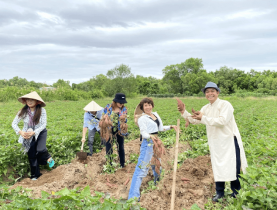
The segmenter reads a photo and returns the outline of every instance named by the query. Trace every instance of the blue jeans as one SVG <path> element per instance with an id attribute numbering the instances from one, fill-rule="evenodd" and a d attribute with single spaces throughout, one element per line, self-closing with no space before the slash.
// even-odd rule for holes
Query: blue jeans
<path id="1" fill-rule="evenodd" d="M 153 154 L 153 142 L 151 139 L 147 140 L 148 139 L 143 139 L 140 150 L 140 155 L 138 159 L 138 162 L 136 166 L 135 171 L 132 178 L 131 187 L 130 187 L 128 199 L 135 198 L 135 197 L 139 199 L 140 197 L 140 189 L 142 181 L 143 178 L 147 176 L 149 168 L 150 168 L 150 162 L 152 158 Z M 155 176 L 156 172 L 153 172 Z"/>

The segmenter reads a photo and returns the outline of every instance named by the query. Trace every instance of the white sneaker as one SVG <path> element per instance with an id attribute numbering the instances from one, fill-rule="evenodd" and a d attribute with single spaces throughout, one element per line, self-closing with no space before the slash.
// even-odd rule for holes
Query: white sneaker
<path id="1" fill-rule="evenodd" d="M 33 179 L 30 179 L 34 181 L 38 179 L 36 178 L 32 178 Z"/>

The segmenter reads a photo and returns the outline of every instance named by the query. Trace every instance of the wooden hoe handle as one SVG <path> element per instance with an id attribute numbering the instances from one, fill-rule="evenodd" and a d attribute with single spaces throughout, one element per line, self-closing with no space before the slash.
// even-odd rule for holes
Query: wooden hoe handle
<path id="1" fill-rule="evenodd" d="M 82 142 L 81 148 L 81 152 L 83 152 L 83 150 L 84 142 Z"/>
<path id="2" fill-rule="evenodd" d="M 172 186 L 171 201 L 171 206 L 170 210 L 174 210 L 175 195 L 176 179 L 177 166 L 178 160 L 178 149 L 179 137 L 180 123 L 180 119 L 178 119 L 177 122 L 177 130 L 176 135 L 175 152 L 174 168 L 173 175 L 173 182 Z"/>

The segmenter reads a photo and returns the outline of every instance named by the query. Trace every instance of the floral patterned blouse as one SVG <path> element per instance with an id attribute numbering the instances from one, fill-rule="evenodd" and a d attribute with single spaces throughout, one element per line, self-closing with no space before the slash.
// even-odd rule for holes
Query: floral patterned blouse
<path id="1" fill-rule="evenodd" d="M 104 109 L 104 114 L 108 114 L 108 117 L 109 115 L 112 121 L 114 117 L 114 111 L 113 113 L 111 104 L 107 104 L 107 105 Z M 127 108 L 125 107 L 124 106 L 122 110 L 121 108 L 117 117 L 117 126 L 119 132 L 120 130 L 120 124 L 119 117 L 123 115 L 127 115 Z M 125 122 L 127 123 L 127 118 Z M 126 134 L 121 134 L 124 135 L 128 135 Z"/>

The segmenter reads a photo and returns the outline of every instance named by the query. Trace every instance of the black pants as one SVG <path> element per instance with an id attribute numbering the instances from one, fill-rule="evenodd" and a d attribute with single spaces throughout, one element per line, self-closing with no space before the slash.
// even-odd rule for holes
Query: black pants
<path id="1" fill-rule="evenodd" d="M 114 136 L 114 132 L 113 135 L 114 137 L 115 135 L 115 138 L 112 142 L 116 139 L 117 143 L 118 155 L 119 155 L 120 163 L 121 167 L 124 167 L 125 163 L 125 159 L 124 142 L 124 137 L 119 135 L 116 131 L 116 133 Z M 113 146 L 111 143 L 111 139 L 108 139 L 110 140 L 106 142 L 106 154 L 109 155 L 113 154 L 113 150 L 112 146 Z M 112 162 L 112 158 L 109 158 L 110 163 Z"/>
<path id="2" fill-rule="evenodd" d="M 37 178 L 42 175 L 40 172 L 39 165 L 46 165 L 47 163 L 47 161 L 51 156 L 48 152 L 46 148 L 47 130 L 45 129 L 41 131 L 37 139 L 37 141 L 35 141 L 35 137 L 33 137 L 28 153 L 28 157 L 30 165 L 31 171 L 31 178 Z"/>
<path id="3" fill-rule="evenodd" d="M 237 170 L 236 177 L 237 179 L 233 181 L 231 181 L 230 186 L 231 184 L 231 189 L 233 192 L 233 196 L 235 196 L 241 188 L 241 186 L 238 178 L 240 178 L 241 158 L 240 160 L 240 149 L 238 144 L 237 139 L 238 138 L 234 137 L 235 148 L 236 152 L 236 172 Z M 216 182 L 216 190 L 217 194 L 222 195 L 224 195 L 225 183 L 226 182 Z"/>

